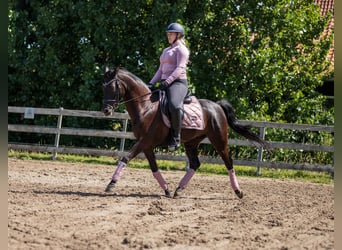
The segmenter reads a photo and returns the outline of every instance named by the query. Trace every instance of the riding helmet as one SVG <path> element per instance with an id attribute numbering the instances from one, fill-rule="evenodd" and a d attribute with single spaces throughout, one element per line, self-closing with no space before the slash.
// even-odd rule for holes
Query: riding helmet
<path id="1" fill-rule="evenodd" d="M 177 23 L 172 23 L 168 25 L 166 32 L 177 32 L 182 34 L 183 37 L 184 35 L 184 29 L 181 24 Z"/>

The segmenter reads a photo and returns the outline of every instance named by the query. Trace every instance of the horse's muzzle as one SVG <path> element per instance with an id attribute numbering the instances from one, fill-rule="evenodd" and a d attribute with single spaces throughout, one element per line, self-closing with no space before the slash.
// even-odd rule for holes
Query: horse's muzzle
<path id="1" fill-rule="evenodd" d="M 105 116 L 107 116 L 112 115 L 113 111 L 113 107 L 109 105 L 107 105 L 102 109 L 104 110 L 102 110 Z"/>

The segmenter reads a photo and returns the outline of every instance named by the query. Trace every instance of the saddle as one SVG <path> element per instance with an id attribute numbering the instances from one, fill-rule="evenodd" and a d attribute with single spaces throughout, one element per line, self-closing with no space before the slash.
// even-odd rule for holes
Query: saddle
<path id="1" fill-rule="evenodd" d="M 190 91 L 189 90 L 183 102 L 183 114 L 184 112 L 182 123 L 182 128 L 202 130 L 204 129 L 203 114 L 202 106 L 200 104 L 197 98 L 196 97 L 191 95 Z M 158 90 L 159 96 L 159 102 L 160 110 L 162 115 L 163 121 L 166 126 L 170 128 L 171 126 L 170 118 L 170 114 L 168 110 L 168 102 L 167 97 L 165 91 L 161 90 L 159 92 Z"/>

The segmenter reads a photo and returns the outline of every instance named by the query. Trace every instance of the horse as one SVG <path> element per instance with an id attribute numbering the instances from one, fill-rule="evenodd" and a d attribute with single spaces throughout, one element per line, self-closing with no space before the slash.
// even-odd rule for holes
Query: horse
<path id="1" fill-rule="evenodd" d="M 268 143 L 256 134 L 250 131 L 250 127 L 240 124 L 236 117 L 233 106 L 226 100 L 221 100 L 216 102 L 206 99 L 198 99 L 203 111 L 203 129 L 199 130 L 185 128 L 181 127 L 181 143 L 184 145 L 185 153 L 188 159 L 189 166 L 186 172 L 172 196 L 167 183 L 158 168 L 154 151 L 155 147 L 167 144 L 169 137 L 169 127 L 165 125 L 162 119 L 160 100 L 152 97 L 155 90 L 151 91 L 145 83 L 138 77 L 123 67 L 106 69 L 102 82 L 103 98 L 102 112 L 107 116 L 111 115 L 120 104 L 124 104 L 131 120 L 133 134 L 136 138 L 136 142 L 126 155 L 121 157 L 109 183 L 106 187 L 105 192 L 111 192 L 120 178 L 126 165 L 141 152 L 143 152 L 148 162 L 153 175 L 164 192 L 166 197 L 173 198 L 180 196 L 182 190 L 184 190 L 200 165 L 201 164 L 198 157 L 198 148 L 201 141 L 207 137 L 224 162 L 229 176 L 231 186 L 235 193 L 241 200 L 243 193 L 240 189 L 233 165 L 233 160 L 229 154 L 228 143 L 228 127 L 232 128 L 236 133 L 252 141 L 254 141 L 263 147 L 268 147 Z"/>

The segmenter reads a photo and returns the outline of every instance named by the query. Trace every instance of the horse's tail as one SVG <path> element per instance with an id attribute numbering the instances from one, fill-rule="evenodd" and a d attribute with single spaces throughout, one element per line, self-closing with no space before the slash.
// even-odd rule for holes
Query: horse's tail
<path id="1" fill-rule="evenodd" d="M 233 106 L 226 100 L 221 100 L 216 103 L 221 106 L 225 113 L 228 123 L 229 127 L 233 129 L 237 134 L 241 135 L 250 140 L 258 142 L 261 146 L 265 148 L 269 148 L 269 144 L 264 140 L 257 135 L 250 131 L 250 126 L 239 124 L 237 119 L 236 118 L 235 112 Z"/>

